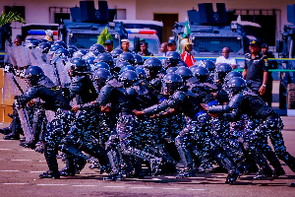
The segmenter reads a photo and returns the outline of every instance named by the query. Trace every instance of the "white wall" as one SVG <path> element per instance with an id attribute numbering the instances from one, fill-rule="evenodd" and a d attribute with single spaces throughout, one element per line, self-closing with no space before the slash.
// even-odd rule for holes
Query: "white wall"
<path id="1" fill-rule="evenodd" d="M 144 19 L 149 20 L 153 19 L 153 13 L 169 13 L 173 14 L 178 13 L 179 15 L 179 21 L 185 21 L 185 17 L 187 17 L 187 10 L 191 10 L 194 7 L 197 11 L 199 3 L 208 3 L 209 1 L 187 0 L 147 0 L 149 1 L 141 0 L 137 0 L 136 9 L 136 19 Z M 215 3 L 225 3 L 226 8 L 227 10 L 242 9 L 276 9 L 281 10 L 281 19 L 277 16 L 277 25 L 279 25 L 279 31 L 283 31 L 283 27 L 287 22 L 287 15 L 286 8 L 288 4 L 295 4 L 295 0 L 225 0 L 223 1 L 211 0 L 210 3 L 213 3 L 215 6 Z"/>
<path id="2" fill-rule="evenodd" d="M 0 0 L 0 12 L 4 11 L 4 6 L 25 6 L 25 15 L 26 23 L 49 23 L 50 17 L 49 11 L 49 7 L 72 7 L 79 6 L 79 0 L 68 0 L 64 1 L 56 0 Z M 107 1 L 109 8 L 117 8 L 126 9 L 126 19 L 136 19 L 136 0 L 126 0 L 122 1 L 118 0 Z M 13 30 L 12 39 L 14 39 L 17 34 L 21 34 L 21 29 L 20 31 L 21 24 L 12 23 Z M 98 7 L 98 0 L 95 0 L 95 4 L 96 10 Z"/>
<path id="3" fill-rule="evenodd" d="M 179 14 L 179 21 L 184 21 L 187 16 L 187 10 L 191 10 L 193 6 L 197 10 L 197 3 L 207 3 L 210 1 L 186 0 L 118 0 L 109 0 L 108 2 L 109 8 L 113 8 L 126 9 L 126 19 L 140 19 L 153 20 L 153 13 L 166 13 Z M 49 23 L 49 7 L 74 7 L 75 5 L 79 5 L 79 0 L 32 0 L 0 0 L 0 12 L 2 12 L 5 6 L 25 6 L 25 14 L 27 23 Z M 277 9 L 281 10 L 281 20 L 276 24 L 280 24 L 280 30 L 283 30 L 283 25 L 287 23 L 286 5 L 295 3 L 295 0 L 226 0 L 222 1 L 212 0 L 209 2 L 216 3 L 225 3 L 227 10 L 238 9 Z M 13 29 L 13 39 L 17 33 L 20 34 L 20 26 L 18 23 L 17 25 L 12 26 L 19 29 Z M 97 9 L 97 0 L 95 0 L 95 5 Z M 276 20 L 279 20 L 278 16 Z"/>

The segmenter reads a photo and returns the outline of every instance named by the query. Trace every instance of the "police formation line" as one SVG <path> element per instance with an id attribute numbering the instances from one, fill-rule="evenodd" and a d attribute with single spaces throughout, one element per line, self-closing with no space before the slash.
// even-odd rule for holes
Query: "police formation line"
<path id="1" fill-rule="evenodd" d="M 120 49 L 115 49 L 109 54 L 102 45 L 94 44 L 87 51 L 78 49 L 74 46 L 68 46 L 60 40 L 53 43 L 43 41 L 32 47 L 29 41 L 23 46 L 8 48 L 5 72 L 15 98 L 13 120 L 9 128 L 1 131 L 7 135 L 3 139 L 18 139 L 23 134 L 20 145 L 44 154 L 49 170 L 39 175 L 40 178 L 60 178 L 60 176 L 73 176 L 83 169 L 87 161 L 91 163 L 90 168 L 97 168 L 107 176 L 102 179 L 112 181 L 132 177 L 143 178 L 148 175 L 172 174 L 179 178 L 194 176 L 198 172 L 222 170 L 228 174 L 224 183 L 233 183 L 243 174 L 253 174 L 254 179 L 280 176 L 286 174 L 278 159 L 284 161 L 295 173 L 295 158 L 286 151 L 282 135 L 283 123 L 278 114 L 261 99 L 259 95 L 250 90 L 241 73 L 232 70 L 231 65 L 223 63 L 217 66 L 210 60 L 203 60 L 188 68 L 182 60 L 178 52 L 169 52 L 163 62 L 154 56 L 143 61 L 142 57 L 131 52 L 124 52 Z M 66 162 L 66 167 L 59 171 L 57 157 L 62 157 Z M 270 147 L 267 140 L 268 136 L 274 148 L 274 152 Z M 27 59 L 20 54 L 29 54 Z M 175 167 L 180 162 L 182 167 Z M 26 90 L 21 89 L 27 84 Z"/>

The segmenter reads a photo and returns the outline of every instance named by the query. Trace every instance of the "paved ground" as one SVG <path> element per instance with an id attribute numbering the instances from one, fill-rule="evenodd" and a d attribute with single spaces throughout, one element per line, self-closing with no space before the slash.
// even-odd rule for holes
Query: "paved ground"
<path id="1" fill-rule="evenodd" d="M 227 185 L 223 183 L 227 174 L 219 173 L 205 173 L 199 174 L 195 177 L 182 180 L 177 179 L 173 176 L 147 177 L 144 179 L 127 179 L 121 182 L 106 182 L 102 180 L 103 175 L 101 175 L 87 167 L 80 174 L 74 177 L 62 178 L 58 180 L 50 179 L 39 179 L 38 175 L 47 169 L 44 156 L 29 149 L 22 148 L 18 145 L 18 141 L 9 141 L 1 140 L 4 136 L 0 133 L 0 196 L 6 197 L 13 196 L 75 196 L 172 196 L 286 196 L 290 197 L 295 195 L 295 188 L 290 186 L 290 182 L 295 182 L 295 174 L 286 166 L 282 163 L 287 174 L 275 180 L 252 180 L 253 175 L 244 175 L 233 185 Z M 288 151 L 295 156 L 295 117 L 282 117 L 285 126 L 283 134 Z M 65 164 L 59 160 L 59 165 L 61 169 Z M 0 124 L 0 127 L 4 127 L 8 124 Z"/>

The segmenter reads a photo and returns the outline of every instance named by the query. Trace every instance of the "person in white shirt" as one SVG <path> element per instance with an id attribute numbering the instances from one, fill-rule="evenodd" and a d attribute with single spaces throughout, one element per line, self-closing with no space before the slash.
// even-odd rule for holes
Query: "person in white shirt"
<path id="1" fill-rule="evenodd" d="M 216 63 L 216 66 L 222 63 L 226 63 L 231 65 L 233 69 L 235 69 L 237 64 L 236 60 L 234 58 L 230 57 L 229 56 L 230 51 L 228 47 L 224 47 L 222 50 L 222 56 L 217 57 L 216 61 L 215 65 Z"/>

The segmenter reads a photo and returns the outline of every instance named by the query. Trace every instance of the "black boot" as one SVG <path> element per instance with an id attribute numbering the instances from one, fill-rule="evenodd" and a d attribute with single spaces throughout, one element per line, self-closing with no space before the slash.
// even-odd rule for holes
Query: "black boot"
<path id="1" fill-rule="evenodd" d="M 109 164 L 109 160 L 105 150 L 101 147 L 99 145 L 95 145 L 90 148 L 82 146 L 84 147 L 82 147 L 83 151 L 84 151 L 97 159 L 98 159 L 100 166 L 100 174 L 101 174 L 105 171 L 107 171 L 108 167 L 107 167 Z"/>
<path id="2" fill-rule="evenodd" d="M 271 150 L 266 150 L 268 151 L 263 151 L 263 153 L 264 155 L 273 167 L 275 170 L 273 176 L 273 177 L 277 177 L 285 174 L 285 172 L 283 168 L 281 166 L 280 162 L 273 151 Z"/>
<path id="3" fill-rule="evenodd" d="M 46 145 L 44 154 L 49 170 L 39 175 L 39 178 L 53 178 L 58 179 L 60 178 L 60 174 L 58 170 L 58 166 L 56 158 L 57 150 L 47 146 Z"/>
<path id="4" fill-rule="evenodd" d="M 279 158 L 285 162 L 291 170 L 295 173 L 295 158 L 287 152 L 286 151 L 284 155 L 279 155 Z"/>
<path id="5" fill-rule="evenodd" d="M 13 133 L 11 133 L 3 137 L 4 140 L 19 140 L 20 138 L 18 137 L 20 136 Z"/>
<path id="6" fill-rule="evenodd" d="M 234 170 L 230 170 L 228 173 L 228 175 L 225 182 L 227 184 L 232 184 L 238 179 L 241 174 L 237 169 L 232 169 Z"/>
<path id="7" fill-rule="evenodd" d="M 74 159 L 68 156 L 66 158 L 66 167 L 65 167 L 60 171 L 60 175 L 63 176 L 75 176 L 75 172 L 76 170 L 75 166 Z"/>
<path id="8" fill-rule="evenodd" d="M 11 133 L 11 131 L 10 127 L 5 127 L 7 128 L 0 129 L 0 133 L 5 134 L 3 135 L 7 135 Z"/>
<path id="9" fill-rule="evenodd" d="M 181 159 L 181 161 L 184 166 L 184 168 L 180 171 L 176 177 L 177 178 L 183 178 L 193 176 L 195 176 L 194 169 L 194 165 L 192 157 L 188 148 L 184 148 L 182 144 L 180 139 L 176 138 L 175 140 L 175 144 L 177 148 L 179 155 Z"/>

